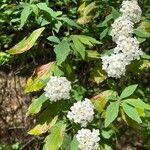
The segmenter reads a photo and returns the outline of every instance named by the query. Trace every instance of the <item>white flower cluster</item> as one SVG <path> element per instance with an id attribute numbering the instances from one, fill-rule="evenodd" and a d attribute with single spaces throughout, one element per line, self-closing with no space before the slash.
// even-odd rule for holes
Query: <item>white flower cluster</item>
<path id="1" fill-rule="evenodd" d="M 118 40 L 116 41 L 117 45 L 117 47 L 115 47 L 114 52 L 115 54 L 116 52 L 116 54 L 121 52 L 127 57 L 125 58 L 129 60 L 127 61 L 133 61 L 131 60 L 139 59 L 139 56 L 142 55 L 142 52 L 140 48 L 139 47 L 139 42 L 136 37 L 128 37 L 128 38 L 124 36 L 120 36 Z"/>
<path id="2" fill-rule="evenodd" d="M 100 135 L 99 130 L 95 130 L 94 128 L 91 132 L 89 129 L 82 129 L 80 130 L 79 130 L 76 136 L 77 139 L 79 143 L 79 146 L 80 150 L 97 150 L 99 148 L 99 144 L 98 143 L 100 139 L 99 136 Z"/>
<path id="3" fill-rule="evenodd" d="M 126 65 L 130 64 L 129 63 L 129 62 L 126 58 L 126 57 L 123 53 L 120 53 L 116 54 L 112 54 L 111 56 L 107 56 L 107 55 L 102 57 L 102 60 L 103 64 L 102 69 L 106 71 L 108 75 L 108 76 L 116 78 L 119 78 L 120 76 L 125 74 L 126 69 Z"/>
<path id="4" fill-rule="evenodd" d="M 124 0 L 122 3 L 122 8 L 121 6 L 120 12 L 122 12 L 122 14 L 127 16 L 130 17 L 131 20 L 135 23 L 139 22 L 141 17 L 142 11 L 138 4 L 139 3 L 135 0 Z"/>
<path id="5" fill-rule="evenodd" d="M 120 12 L 122 12 L 122 16 L 116 19 L 112 25 L 112 30 L 110 34 L 112 37 L 113 41 L 115 41 L 117 45 L 114 49 L 114 53 L 109 56 L 106 55 L 101 57 L 102 59 L 102 67 L 107 73 L 109 77 L 119 78 L 123 75 L 124 75 L 126 70 L 126 66 L 130 64 L 132 60 L 139 59 L 142 54 L 142 50 L 139 48 L 139 44 L 138 40 L 134 37 L 132 37 L 133 33 L 134 22 L 135 23 L 136 23 L 140 21 L 141 13 L 142 13 L 141 9 L 138 5 L 137 1 L 135 0 L 124 0 L 122 3 L 122 8 L 121 6 Z"/>
<path id="6" fill-rule="evenodd" d="M 112 30 L 110 34 L 112 37 L 113 41 L 117 41 L 120 36 L 124 36 L 128 37 L 132 35 L 133 33 L 133 24 L 134 26 L 133 22 L 131 22 L 129 17 L 127 16 L 119 16 L 121 17 L 117 18 L 111 26 L 112 26 Z"/>
<path id="7" fill-rule="evenodd" d="M 75 121 L 73 122 L 77 123 L 81 124 L 82 127 L 86 127 L 88 123 L 92 121 L 93 120 L 94 112 L 94 107 L 90 100 L 86 98 L 85 99 L 84 101 L 79 101 L 75 103 L 74 104 L 70 109 L 71 111 L 68 112 L 67 117 L 70 121 Z"/>
<path id="8" fill-rule="evenodd" d="M 49 97 L 50 101 L 52 101 L 56 102 L 56 101 L 64 99 L 65 100 L 70 98 L 71 82 L 66 79 L 66 77 L 60 77 L 52 76 L 44 89 L 45 93 L 46 91 L 46 96 Z"/>

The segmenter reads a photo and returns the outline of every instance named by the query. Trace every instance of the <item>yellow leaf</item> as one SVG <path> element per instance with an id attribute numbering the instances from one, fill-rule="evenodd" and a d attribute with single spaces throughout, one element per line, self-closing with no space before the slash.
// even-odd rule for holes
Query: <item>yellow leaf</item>
<path id="1" fill-rule="evenodd" d="M 41 125 L 41 124 L 36 125 L 35 127 L 28 132 L 28 134 L 33 135 L 39 135 L 43 133 L 47 132 L 50 126 L 48 125 L 46 124 L 48 123 L 44 123 L 44 124 Z"/>
<path id="2" fill-rule="evenodd" d="M 81 15 L 83 15 L 85 7 L 85 2 L 79 6 L 78 11 L 79 11 Z"/>
<path id="3" fill-rule="evenodd" d="M 84 16 L 80 17 L 77 21 L 77 23 L 82 24 L 82 25 L 86 24 L 90 22 L 92 18 L 92 16 Z"/>
<path id="4" fill-rule="evenodd" d="M 36 125 L 35 127 L 28 132 L 28 134 L 33 135 L 39 135 L 45 133 L 51 128 L 54 126 L 57 121 L 58 117 L 59 116 L 55 116 L 53 120 L 48 124 L 45 122 L 45 123 L 41 125 L 41 124 Z"/>
<path id="5" fill-rule="evenodd" d="M 41 34 L 45 28 L 43 27 L 38 29 L 34 31 L 33 31 L 29 37 L 26 37 L 16 45 L 9 50 L 6 51 L 10 54 L 14 54 L 13 55 L 22 53 L 28 50 L 32 47 L 33 47 L 33 46 L 38 38 Z"/>
<path id="6" fill-rule="evenodd" d="M 138 112 L 139 116 L 144 117 L 145 117 L 145 113 L 144 109 L 138 108 L 136 108 L 137 112 Z"/>
<path id="7" fill-rule="evenodd" d="M 93 16 L 94 15 L 91 15 L 94 9 L 98 7 L 96 6 L 95 2 L 93 2 L 88 5 L 86 7 L 84 2 L 79 8 L 78 11 L 79 11 L 81 16 L 78 18 L 77 23 L 82 24 L 82 25 L 86 24 L 90 22 Z"/>
<path id="8" fill-rule="evenodd" d="M 90 75 L 90 79 L 93 83 L 94 82 L 98 84 L 102 83 L 106 78 L 107 80 L 107 76 L 106 73 L 102 70 L 100 66 L 96 66 L 91 70 Z"/>
<path id="9" fill-rule="evenodd" d="M 111 97 L 114 92 L 115 91 L 110 90 L 106 90 L 108 91 L 105 91 L 97 95 L 92 98 L 91 99 L 92 102 L 95 107 L 95 108 L 99 113 L 103 112 L 106 105 L 108 101 Z"/>

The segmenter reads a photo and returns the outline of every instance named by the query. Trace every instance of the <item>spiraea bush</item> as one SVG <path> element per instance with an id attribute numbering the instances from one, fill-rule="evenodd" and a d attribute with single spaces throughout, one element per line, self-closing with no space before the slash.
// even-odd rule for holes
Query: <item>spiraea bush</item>
<path id="1" fill-rule="evenodd" d="M 150 66 L 149 44 L 150 40 L 150 10 L 149 1 L 125 0 L 117 0 L 100 1 L 84 0 L 80 1 L 76 0 L 68 0 L 42 1 L 36 0 L 11 2 L 3 0 L 1 7 L 3 14 L 0 21 L 2 24 L 2 29 L 9 32 L 6 34 L 3 30 L 1 39 L 2 43 L 1 49 L 6 52 L 1 52 L 3 59 L 6 59 L 5 55 L 10 57 L 6 58 L 11 60 L 10 65 L 15 61 L 22 61 L 22 57 L 27 59 L 31 58 L 37 63 L 32 75 L 27 81 L 25 88 L 26 93 L 33 93 L 37 95 L 32 101 L 27 111 L 26 115 L 36 117 L 37 122 L 32 129 L 28 131 L 29 135 L 36 136 L 44 135 L 43 150 L 100 150 L 117 149 L 116 144 L 122 133 L 122 129 L 136 130 L 141 134 L 143 141 L 139 148 L 144 149 L 150 149 L 150 142 L 144 139 L 150 135 L 150 130 L 149 126 L 150 122 L 150 93 L 149 81 L 150 76 L 149 72 Z M 10 60 L 5 60 L 0 64 L 8 63 Z M 37 61 L 39 56 L 44 64 Z M 136 144 L 132 147 L 136 148 Z"/>

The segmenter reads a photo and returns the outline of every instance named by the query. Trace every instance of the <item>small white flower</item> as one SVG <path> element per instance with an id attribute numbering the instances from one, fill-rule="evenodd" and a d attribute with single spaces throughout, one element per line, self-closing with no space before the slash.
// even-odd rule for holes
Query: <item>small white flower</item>
<path id="1" fill-rule="evenodd" d="M 79 149 L 82 150 L 98 150 L 99 146 L 99 144 L 98 144 L 100 140 L 99 134 L 100 136 L 99 130 L 97 130 L 93 129 L 92 131 L 88 129 L 82 129 L 80 130 L 79 130 L 76 136 L 77 139 L 79 143 Z"/>
<path id="2" fill-rule="evenodd" d="M 121 6 L 120 12 L 122 12 L 122 14 L 127 16 L 130 17 L 131 20 L 135 23 L 139 22 L 141 17 L 142 11 L 138 4 L 139 3 L 135 0 L 124 0 L 122 3 L 122 8 Z"/>
<path id="3" fill-rule="evenodd" d="M 71 111 L 68 112 L 67 117 L 70 120 L 76 123 L 82 124 L 80 125 L 84 127 L 88 125 L 87 124 L 93 120 L 94 112 L 94 107 L 90 100 L 86 98 L 85 99 L 84 101 L 79 101 L 75 103 L 74 104 L 70 109 Z"/>
<path id="4" fill-rule="evenodd" d="M 106 71 L 109 77 L 119 78 L 123 75 L 125 74 L 126 68 L 126 67 L 130 62 L 127 58 L 123 53 L 120 53 L 116 54 L 112 54 L 111 56 L 107 56 L 107 55 L 101 57 L 102 61 L 102 69 Z"/>
<path id="5" fill-rule="evenodd" d="M 49 97 L 50 101 L 52 101 L 56 102 L 56 101 L 64 99 L 65 100 L 70 98 L 71 82 L 66 79 L 66 77 L 60 77 L 52 76 L 44 89 L 45 93 L 46 91 L 46 96 Z"/>
<path id="6" fill-rule="evenodd" d="M 111 26 L 112 26 L 112 29 L 110 34 L 112 37 L 113 41 L 116 41 L 120 36 L 124 36 L 128 37 L 132 35 L 133 33 L 133 24 L 134 26 L 133 22 L 131 22 L 129 17 L 125 16 L 119 16 L 121 17 L 117 18 Z"/>

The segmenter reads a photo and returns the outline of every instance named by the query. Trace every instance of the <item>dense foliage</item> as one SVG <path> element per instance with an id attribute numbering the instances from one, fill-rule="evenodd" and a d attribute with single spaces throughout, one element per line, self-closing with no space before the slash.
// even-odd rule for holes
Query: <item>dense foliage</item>
<path id="1" fill-rule="evenodd" d="M 134 130 L 140 133 L 143 141 L 139 148 L 144 149 L 150 149 L 150 142 L 147 137 L 150 137 L 150 89 L 149 82 L 150 76 L 149 72 L 150 68 L 150 44 L 150 0 L 139 1 L 138 3 L 142 10 L 142 16 L 138 22 L 129 18 L 127 24 L 132 31 L 128 36 L 124 31 L 125 37 L 119 41 L 126 41 L 128 49 L 137 49 L 140 43 L 141 51 L 134 56 L 127 61 L 127 56 L 131 56 L 131 53 L 125 54 L 119 50 L 119 55 L 116 54 L 117 49 L 118 41 L 112 33 L 114 26 L 111 26 L 117 18 L 123 16 L 123 11 L 119 12 L 122 2 L 121 0 L 87 0 L 54 0 L 48 1 L 32 0 L 20 1 L 2 0 L 0 10 L 1 35 L 0 56 L 0 68 L 6 71 L 23 66 L 19 73 L 30 77 L 27 81 L 25 88 L 25 93 L 32 93 L 36 96 L 32 101 L 27 111 L 27 116 L 36 115 L 36 122 L 34 126 L 28 133 L 35 136 L 44 135 L 43 150 L 77 150 L 79 149 L 84 150 L 86 143 L 88 146 L 88 140 L 91 145 L 90 150 L 99 148 L 101 150 L 116 149 L 116 144 L 118 140 L 125 131 L 129 129 L 129 132 Z M 117 29 L 117 36 L 121 37 Z M 134 42 L 130 46 L 130 41 Z M 119 20 L 119 26 L 122 21 Z M 133 39 L 133 35 L 137 40 Z M 132 47 L 135 43 L 136 47 Z"/>

